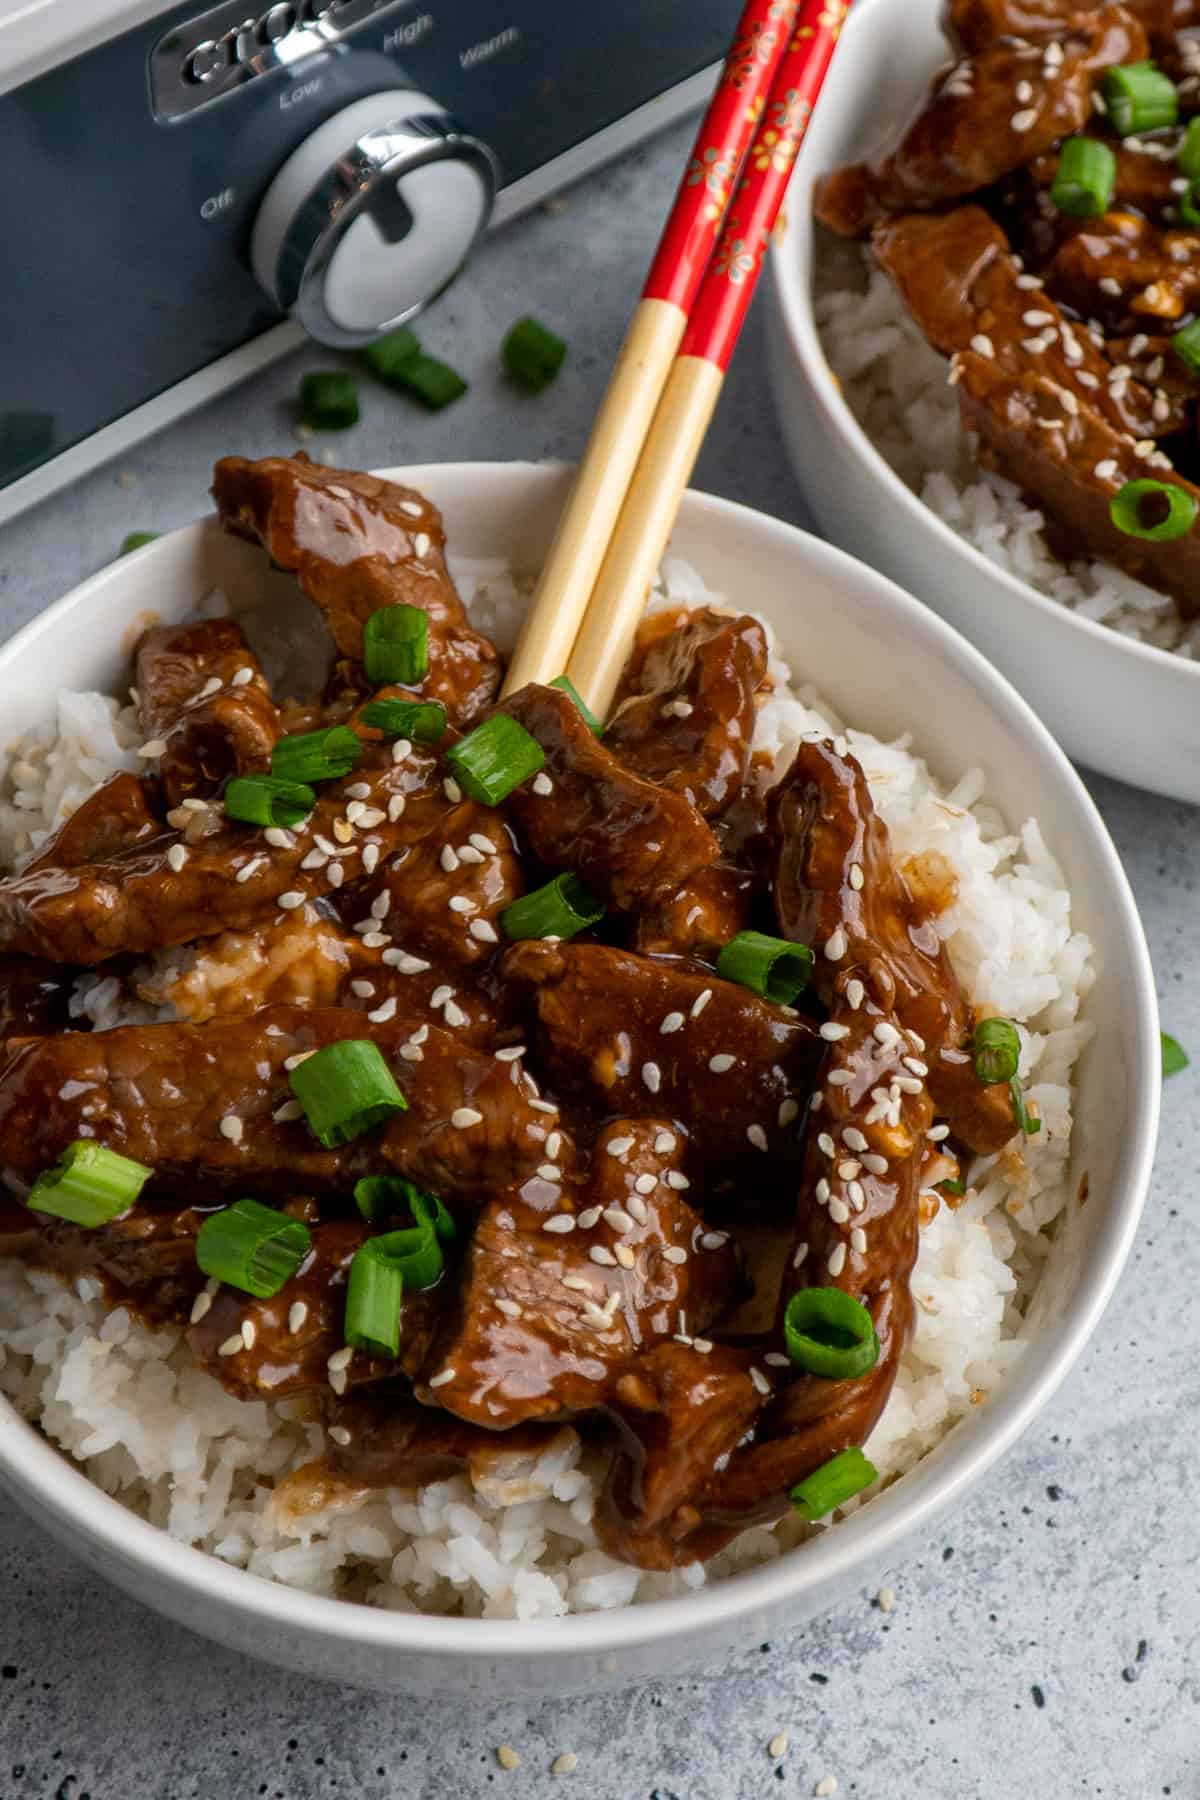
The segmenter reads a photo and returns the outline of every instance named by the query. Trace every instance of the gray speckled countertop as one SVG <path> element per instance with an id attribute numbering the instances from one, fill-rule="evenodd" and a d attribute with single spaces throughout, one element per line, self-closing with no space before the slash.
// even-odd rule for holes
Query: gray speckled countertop
<path id="1" fill-rule="evenodd" d="M 1197 1072 L 1169 1084 L 1158 1171 L 1139 1244 L 1096 1339 L 1038 1425 L 927 1543 L 910 1548 L 890 1572 L 897 1607 L 885 1616 L 865 1590 L 839 1612 L 733 1660 L 720 1676 L 589 1698 L 484 1707 L 414 1704 L 306 1682 L 208 1646 L 102 1585 L 19 1515 L 0 1516 L 0 1800 L 223 1800 L 224 1795 L 295 1799 L 587 1794 L 590 1800 L 729 1800 L 810 1793 L 826 1774 L 859 1800 L 1066 1795 L 1200 1796 L 1200 1587 L 1197 1552 L 1195 1419 L 1200 1408 L 1192 1302 L 1199 1285 Z M 372 393 L 361 426 L 336 441 L 348 464 L 575 455 L 600 390 L 690 137 L 685 127 L 572 191 L 566 215 L 539 212 L 498 234 L 425 324 L 424 336 L 475 379 L 469 400 L 433 419 Z M 211 462 L 221 452 L 264 454 L 292 444 L 288 403 L 303 363 L 293 358 L 121 460 L 36 509 L 0 534 L 0 626 L 6 634 L 112 557 L 127 530 L 175 526 L 203 510 Z M 1195 928 L 1200 842 L 1192 810 L 1095 777 L 1090 783 L 1124 857 L 1147 923 L 1167 1028 L 1200 1053 L 1200 959 Z M 760 310 L 752 321 L 700 466 L 696 484 L 804 522 L 768 397 Z M 491 372 L 502 324 L 526 310 L 566 329 L 572 352 L 562 379 L 539 400 L 517 400 Z M 521 1769 L 503 1773 L 493 1751 L 503 1741 L 519 1750 Z M 568 1748 L 579 1756 L 574 1776 L 551 1776 L 553 1759 Z M 791 1735 L 786 1757 L 774 1764 L 765 1744 L 781 1728 Z"/>

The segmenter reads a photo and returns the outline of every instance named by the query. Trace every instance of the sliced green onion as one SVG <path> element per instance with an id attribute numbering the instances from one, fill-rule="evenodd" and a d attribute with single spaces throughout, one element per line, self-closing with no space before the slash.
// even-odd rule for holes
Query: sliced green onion
<path id="1" fill-rule="evenodd" d="M 506 936 L 511 939 L 550 938 L 567 939 L 598 922 L 604 915 L 604 907 L 574 874 L 567 872 L 559 875 L 542 887 L 525 895 L 502 911 L 499 922 Z"/>
<path id="2" fill-rule="evenodd" d="M 339 372 L 313 372 L 306 375 L 301 382 L 299 409 L 302 423 L 319 430 L 334 430 L 347 428 L 357 423 L 360 417 L 356 382 L 350 375 Z"/>
<path id="3" fill-rule="evenodd" d="M 446 714 L 444 706 L 439 703 L 387 699 L 370 702 L 362 710 L 360 716 L 364 724 L 380 731 L 386 740 L 391 741 L 401 738 L 419 742 L 437 742 L 444 736 L 446 728 Z"/>
<path id="4" fill-rule="evenodd" d="M 271 774 L 285 781 L 312 783 L 344 777 L 356 767 L 363 753 L 362 741 L 347 726 L 333 726 L 304 733 L 287 735 L 277 741 L 272 751 Z"/>
<path id="5" fill-rule="evenodd" d="M 1060 212 L 1077 217 L 1094 217 L 1105 213 L 1110 206 L 1116 185 L 1116 158 L 1111 148 L 1101 141 L 1085 137 L 1071 137 L 1063 143 L 1057 172 L 1050 190 L 1051 201 Z"/>
<path id="6" fill-rule="evenodd" d="M 498 805 L 521 783 L 539 771 L 545 764 L 545 754 L 540 744 L 515 720 L 503 713 L 496 713 L 475 728 L 447 751 L 446 757 L 460 786 L 472 799 L 490 806 Z"/>
<path id="7" fill-rule="evenodd" d="M 231 778 L 224 792 L 223 801 L 227 817 L 246 823 L 287 828 L 296 825 L 310 814 L 317 802 L 313 789 L 302 783 L 266 775 Z"/>
<path id="8" fill-rule="evenodd" d="M 370 615 L 364 627 L 364 663 L 368 679 L 377 684 L 392 683 L 413 683 L 421 680 L 428 671 L 428 616 L 420 609 L 404 603 L 382 608 Z"/>
<path id="9" fill-rule="evenodd" d="M 423 353 L 418 353 L 401 364 L 389 379 L 390 384 L 413 396 L 433 411 L 441 410 L 468 391 L 468 382 L 450 366 Z"/>
<path id="10" fill-rule="evenodd" d="M 311 1248 L 310 1228 L 302 1221 L 246 1198 L 205 1218 L 196 1236 L 196 1262 L 206 1275 L 259 1298 L 272 1298 L 297 1272 Z"/>
<path id="11" fill-rule="evenodd" d="M 403 372 L 420 352 L 420 340 L 409 327 L 402 327 L 363 347 L 361 352 L 362 360 L 376 378 L 388 386 L 404 387 Z"/>
<path id="12" fill-rule="evenodd" d="M 565 341 L 549 330 L 532 317 L 526 316 L 517 321 L 503 339 L 501 352 L 503 363 L 509 374 L 533 391 L 539 391 L 551 383 L 557 375 L 565 357 L 567 348 Z"/>
<path id="13" fill-rule="evenodd" d="M 594 735 L 599 737 L 603 734 L 604 726 L 591 710 L 565 673 L 553 679 L 548 685 L 565 692 L 572 701 Z"/>
<path id="14" fill-rule="evenodd" d="M 371 1223 L 407 1209 L 420 1224 L 430 1223 L 440 1243 L 451 1243 L 457 1235 L 457 1226 L 438 1195 L 419 1190 L 406 1178 L 390 1175 L 364 1177 L 357 1182 L 354 1189 L 355 1202 L 362 1217 Z"/>
<path id="15" fill-rule="evenodd" d="M 119 554 L 123 556 L 157 540 L 160 534 L 152 531 L 143 531 L 127 534 L 123 539 L 120 546 Z"/>
<path id="16" fill-rule="evenodd" d="M 1181 487 L 1148 478 L 1126 482 L 1111 500 L 1110 515 L 1113 524 L 1126 535 L 1153 542 L 1171 541 L 1187 534 L 1196 520 L 1198 509 L 1196 500 Z M 1142 507 L 1151 499 L 1166 506 L 1166 514 L 1154 525 L 1143 524 Z"/>
<path id="17" fill-rule="evenodd" d="M 337 1148 L 378 1125 L 397 1112 L 407 1110 L 407 1104 L 377 1046 L 372 1040 L 343 1040 L 319 1049 L 290 1071 L 290 1086 L 304 1109 L 311 1130 L 325 1148 Z"/>
<path id="18" fill-rule="evenodd" d="M 841 1452 L 792 1489 L 790 1497 L 797 1511 L 810 1522 L 815 1522 L 846 1502 L 878 1479 L 878 1472 L 859 1447 L 854 1447 Z"/>
<path id="19" fill-rule="evenodd" d="M 1011 1080 L 1017 1073 L 1020 1055 L 1020 1039 L 1016 1026 L 1008 1019 L 995 1017 L 982 1020 L 976 1025 L 973 1036 L 973 1057 L 976 1076 L 982 1082 L 988 1084 Z"/>
<path id="20" fill-rule="evenodd" d="M 966 1196 L 966 1183 L 960 1179 L 946 1179 L 936 1184 L 937 1190 L 951 1196 L 958 1197 Z"/>
<path id="21" fill-rule="evenodd" d="M 741 985 L 777 1004 L 790 1006 L 808 983 L 814 958 L 809 947 L 754 931 L 742 931 L 724 945 L 717 958 L 716 971 L 721 978 Z"/>
<path id="22" fill-rule="evenodd" d="M 55 1166 L 39 1175 L 25 1202 L 29 1208 L 88 1228 L 102 1226 L 129 1210 L 134 1205 L 152 1169 L 90 1140 L 76 1140 L 66 1148 Z"/>
<path id="23" fill-rule="evenodd" d="M 368 1239 L 352 1259 L 348 1280 L 343 1332 L 345 1343 L 376 1356 L 394 1357 L 398 1354 L 404 1281 L 402 1268 L 373 1249 L 380 1239 Z"/>
<path id="24" fill-rule="evenodd" d="M 1171 347 L 1180 360 L 1191 374 L 1200 376 L 1200 318 L 1197 318 L 1171 336 Z"/>
<path id="25" fill-rule="evenodd" d="M 1162 1067 L 1162 1076 L 1167 1078 L 1180 1072 L 1189 1066 L 1189 1058 L 1186 1052 L 1176 1039 L 1164 1032 L 1160 1032 Z"/>
<path id="26" fill-rule="evenodd" d="M 425 1215 L 417 1225 L 383 1234 L 369 1241 L 372 1253 L 400 1270 L 407 1288 L 418 1291 L 431 1287 L 440 1279 L 444 1265 L 444 1259 L 431 1216 Z"/>
<path id="27" fill-rule="evenodd" d="M 1036 1134 L 1041 1128 L 1041 1120 L 1030 1115 L 1025 1102 L 1024 1094 L 1018 1079 L 1015 1075 L 1010 1082 L 1010 1088 L 1014 1117 L 1021 1132 L 1028 1136 Z"/>
<path id="28" fill-rule="evenodd" d="M 827 1379 L 838 1380 L 861 1376 L 874 1366 L 881 1350 L 870 1312 L 850 1295 L 835 1287 L 813 1287 L 796 1290 L 785 1309 L 783 1326 L 786 1349 L 793 1363 L 808 1372 Z"/>
<path id="29" fill-rule="evenodd" d="M 1122 137 L 1173 125 L 1177 122 L 1179 103 L 1178 92 L 1173 82 L 1150 61 L 1134 64 L 1114 66 L 1107 71 L 1102 82 L 1102 91 L 1107 107 L 1107 115 L 1113 127 Z"/>

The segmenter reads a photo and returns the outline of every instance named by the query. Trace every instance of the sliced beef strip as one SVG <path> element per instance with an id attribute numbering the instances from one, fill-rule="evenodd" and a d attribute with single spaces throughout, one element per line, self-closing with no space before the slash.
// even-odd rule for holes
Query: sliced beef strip
<path id="1" fill-rule="evenodd" d="M 1064 411 L 1060 388 L 1030 373 L 1014 377 L 970 351 L 956 357 L 958 392 L 964 426 L 980 439 L 979 461 L 1018 484 L 1044 510 L 1056 546 L 1068 560 L 1081 553 L 1112 561 L 1136 578 L 1173 596 L 1183 617 L 1193 617 L 1200 603 L 1200 531 L 1196 528 L 1166 543 L 1123 534 L 1110 520 L 1111 498 L 1125 482 L 1147 476 L 1167 479 L 1200 503 L 1200 491 L 1174 470 L 1160 452 L 1139 456 L 1128 436 L 1113 431 L 1088 405 L 1072 416 Z"/>
<path id="2" fill-rule="evenodd" d="M 188 1343 L 197 1361 L 238 1397 L 278 1399 L 313 1390 L 334 1394 L 404 1374 L 411 1377 L 423 1363 L 447 1294 L 446 1284 L 402 1295 L 399 1354 L 395 1360 L 356 1351 L 343 1358 L 346 1291 L 352 1259 L 373 1232 L 358 1221 L 332 1221 L 312 1226 L 310 1253 L 297 1272 L 272 1299 L 258 1299 L 223 1284 L 187 1330 Z"/>
<path id="3" fill-rule="evenodd" d="M 325 1416 L 331 1442 L 322 1461 L 287 1478 L 285 1500 L 294 1504 L 307 1483 L 313 1491 L 312 1511 L 327 1503 L 328 1485 L 366 1488 L 413 1487 L 466 1472 L 477 1489 L 495 1497 L 496 1504 L 512 1504 L 531 1495 L 531 1479 L 536 1460 L 554 1447 L 573 1451 L 575 1435 L 569 1427 L 534 1422 L 500 1433 L 477 1427 L 440 1410 L 417 1404 L 407 1390 L 393 1386 L 367 1388 L 327 1402 Z"/>
<path id="4" fill-rule="evenodd" d="M 633 921 L 632 948 L 642 954 L 694 956 L 713 962 L 723 946 L 749 925 L 753 900 L 761 885 L 756 873 L 721 860 L 700 870 L 668 899 L 639 913 Z"/>
<path id="5" fill-rule="evenodd" d="M 800 1155 L 791 1121 L 804 1110 L 826 1046 L 810 1022 L 716 976 L 601 945 L 531 941 L 512 947 L 503 964 L 504 979 L 531 988 L 538 1045 L 558 1087 L 581 1094 L 601 1110 L 637 1116 L 664 1114 L 686 1122 L 689 1136 L 688 1168 L 709 1192 L 733 1183 L 740 1192 L 749 1186 L 759 1198 L 788 1188 Z"/>
<path id="6" fill-rule="evenodd" d="M 305 1191 L 348 1198 L 353 1181 L 361 1174 L 391 1168 L 437 1190 L 449 1205 L 470 1208 L 496 1187 L 527 1177 L 541 1161 L 551 1121 L 530 1103 L 537 1096 L 519 1062 L 475 1056 L 451 1034 L 411 1014 L 372 1024 L 362 1013 L 341 1009 L 274 1007 L 245 1018 L 200 1025 L 165 1023 L 11 1043 L 0 1079 L 0 1163 L 21 1180 L 30 1181 L 78 1137 L 95 1139 L 154 1168 L 157 1193 L 192 1192 L 198 1179 L 219 1190 L 237 1187 L 265 1198 Z M 302 1119 L 292 1119 L 287 1060 L 336 1041 L 366 1036 L 377 1043 L 409 1104 L 388 1126 L 332 1151 L 319 1146 Z"/>
<path id="7" fill-rule="evenodd" d="M 1015 37 L 1041 45 L 1060 38 L 1081 9 L 1077 0 L 950 0 L 947 25 L 965 52 L 975 54 L 1004 37 Z M 1124 10 L 1140 21 L 1150 36 L 1151 45 L 1156 51 L 1173 46 L 1176 28 L 1193 21 L 1196 0 L 1125 0 Z M 1114 0 L 1103 0 L 1093 9 L 1102 16 Z"/>
<path id="8" fill-rule="evenodd" d="M 1139 332 L 1131 336 L 1106 339 L 1105 351 L 1113 370 L 1112 380 L 1120 383 L 1128 379 L 1142 383 L 1153 396 L 1152 431 L 1147 433 L 1156 437 L 1171 436 L 1191 428 L 1195 417 L 1195 403 L 1200 394 L 1200 382 L 1174 351 L 1169 335 Z"/>
<path id="9" fill-rule="evenodd" d="M 0 956 L 0 1039 L 48 1036 L 73 1029 L 70 1007 L 75 973 L 56 964 L 28 957 Z"/>
<path id="10" fill-rule="evenodd" d="M 662 1119 L 617 1119 L 604 1128 L 595 1142 L 590 1171 L 573 1179 L 538 1179 L 489 1202 L 479 1216 L 452 1308 L 417 1387 L 418 1397 L 473 1423 L 502 1431 L 538 1418 L 558 1418 L 592 1410 L 609 1396 L 637 1391 L 640 1356 L 657 1341 L 680 1331 L 702 1328 L 727 1304 L 737 1266 L 728 1234 L 709 1231 L 668 1178 L 679 1173 L 681 1145 L 677 1130 Z"/>
<path id="11" fill-rule="evenodd" d="M 532 853 L 549 868 L 574 870 L 595 893 L 620 910 L 637 911 L 667 899 L 691 874 L 717 860 L 720 849 L 710 828 L 690 801 L 631 772 L 590 730 L 567 693 L 532 683 L 507 699 L 502 708 L 536 738 L 546 754 L 545 769 L 515 790 L 508 800 L 509 810 Z"/>
<path id="12" fill-rule="evenodd" d="M 110 1307 L 123 1306 L 150 1325 L 184 1322 L 205 1278 L 196 1261 L 195 1242 L 204 1214 L 190 1206 L 175 1210 L 139 1208 L 101 1227 L 87 1229 L 22 1208 L 13 1210 L 11 1224 L 15 1231 L 18 1218 L 25 1222 L 25 1234 L 10 1247 L 27 1265 L 55 1273 L 74 1285 L 83 1278 L 98 1282 Z M 0 1251 L 4 1248 L 3 1227 L 0 1223 Z"/>
<path id="13" fill-rule="evenodd" d="M 150 628 L 139 641 L 135 663 L 139 722 L 147 741 L 163 741 L 167 747 L 155 764 L 169 804 L 174 808 L 185 798 L 211 796 L 230 775 L 268 771 L 272 750 L 281 733 L 280 716 L 260 667 L 239 625 L 230 616 L 193 623 Z"/>
<path id="14" fill-rule="evenodd" d="M 429 618 L 429 671 L 418 691 L 422 697 L 442 701 L 453 720 L 463 725 L 478 716 L 496 695 L 501 671 L 495 646 L 471 627 L 444 563 L 444 530 L 437 507 L 412 490 L 367 474 L 317 466 L 301 456 L 250 461 L 237 457 L 222 458 L 215 467 L 213 494 L 223 525 L 237 535 L 261 542 L 276 565 L 296 573 L 301 588 L 324 614 L 339 655 L 361 662 L 363 626 L 374 611 L 396 604 L 416 606 Z"/>
<path id="15" fill-rule="evenodd" d="M 105 859 L 161 836 L 167 828 L 158 807 L 158 796 L 154 784 L 130 772 L 117 773 L 85 799 L 22 867 L 22 874 L 29 874 L 48 867 L 69 868 Z"/>
<path id="16" fill-rule="evenodd" d="M 1111 212 L 1088 222 L 1063 242 L 1046 270 L 1046 280 L 1063 302 L 1089 318 L 1095 317 L 1114 335 L 1142 330 L 1169 330 L 1200 302 L 1200 233 L 1189 229 L 1166 229 L 1131 212 Z"/>
<path id="17" fill-rule="evenodd" d="M 144 953 L 273 921 L 282 895 L 324 896 L 358 880 L 371 845 L 379 862 L 396 852 L 406 837 L 402 808 L 441 780 L 436 755 L 414 746 L 402 763 L 394 760 L 390 746 L 371 744 L 356 769 L 345 779 L 321 784 L 313 813 L 281 842 L 272 845 L 258 828 L 226 822 L 193 843 L 174 831 L 73 867 L 41 866 L 0 881 L 0 949 L 89 965 L 126 952 Z"/>
<path id="18" fill-rule="evenodd" d="M 1010 252 L 1003 231 L 981 207 L 969 206 L 938 215 L 914 213 L 883 220 L 871 233 L 874 257 L 896 285 L 911 315 L 934 347 L 947 357 L 972 348 L 1012 373 L 1028 369 L 1068 393 L 1067 407 L 1086 400 L 1116 429 L 1142 440 L 1164 428 L 1154 418 L 1154 392 L 1130 377 L 1114 382 L 1112 364 L 1086 328 L 1066 318 L 1045 288 L 1033 287 Z"/>
<path id="19" fill-rule="evenodd" d="M 767 675 L 767 650 L 764 629 L 757 620 L 705 608 L 654 615 L 640 628 L 634 654 L 622 680 L 614 713 L 605 732 L 605 744 L 636 774 L 685 796 L 706 819 L 719 815 L 741 789 L 748 775 L 756 714 L 756 695 Z"/>
<path id="20" fill-rule="evenodd" d="M 1098 74 L 1112 65 L 1146 59 L 1149 50 L 1143 27 L 1120 5 L 1097 10 L 1076 10 L 1054 41 L 1061 47 L 1061 58 L 1047 59 L 1044 45 L 1000 39 L 936 75 L 925 100 L 894 151 L 875 162 L 847 166 L 818 181 L 814 205 L 821 221 L 843 236 L 860 237 L 885 213 L 935 209 L 988 188 L 1063 138 L 1083 130 L 1093 118 L 1092 89 Z M 1019 84 L 1028 84 L 1028 99 L 1017 99 Z"/>

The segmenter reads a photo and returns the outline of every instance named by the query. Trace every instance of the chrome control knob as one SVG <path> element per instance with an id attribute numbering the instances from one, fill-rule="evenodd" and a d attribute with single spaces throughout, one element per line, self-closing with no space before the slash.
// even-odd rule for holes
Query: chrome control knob
<path id="1" fill-rule="evenodd" d="M 280 309 L 291 312 L 317 341 L 339 348 L 364 345 L 410 319 L 454 279 L 491 215 L 498 169 L 486 144 L 464 132 L 437 102 L 416 91 L 395 88 L 360 99 L 329 118 L 295 149 L 275 175 L 260 205 L 251 236 L 251 262 L 257 280 Z"/>

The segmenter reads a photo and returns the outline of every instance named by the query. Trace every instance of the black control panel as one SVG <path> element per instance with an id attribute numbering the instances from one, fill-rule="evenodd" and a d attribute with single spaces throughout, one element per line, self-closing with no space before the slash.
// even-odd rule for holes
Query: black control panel
<path id="1" fill-rule="evenodd" d="M 282 0 L 230 0 L 206 9 L 192 0 L 0 98 L 0 243 L 0 488 L 280 322 L 280 316 L 250 274 L 247 251 L 251 225 L 266 187 L 285 158 L 326 119 L 361 96 L 413 86 L 436 99 L 495 151 L 504 185 L 525 176 L 721 57 L 733 28 L 738 0 L 607 0 L 601 8 L 568 8 L 553 0 Z"/>

